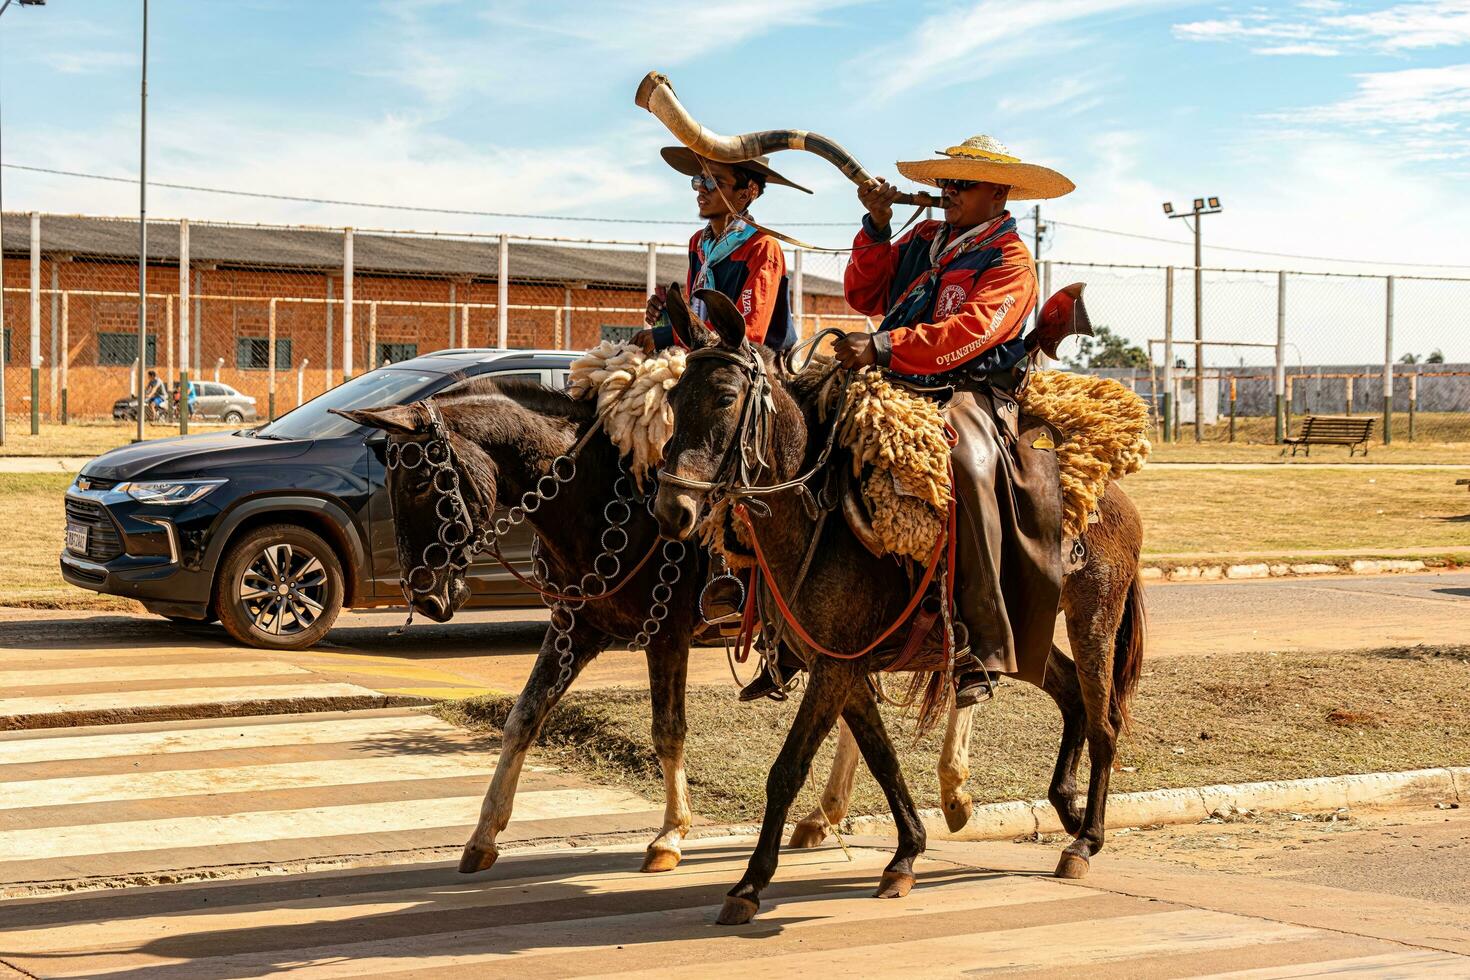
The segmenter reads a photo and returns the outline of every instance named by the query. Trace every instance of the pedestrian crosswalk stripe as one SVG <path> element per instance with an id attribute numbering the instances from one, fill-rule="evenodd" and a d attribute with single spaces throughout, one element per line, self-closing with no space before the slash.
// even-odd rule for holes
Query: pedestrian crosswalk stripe
<path id="1" fill-rule="evenodd" d="M 168 753 L 191 753 L 227 749 L 243 749 L 346 742 L 364 738 L 388 738 L 445 729 L 444 723 L 428 714 L 376 714 L 354 713 L 303 721 L 297 716 L 269 716 L 266 724 L 247 723 L 236 720 L 211 727 L 166 728 L 150 731 L 115 732 L 111 726 L 94 728 L 91 734 L 56 736 L 53 730 L 0 734 L 0 765 L 100 759 Z"/>
<path id="2" fill-rule="evenodd" d="M 14 781 L 6 784 L 0 796 L 0 811 L 34 807 L 59 806 L 164 798 L 379 783 L 398 780 L 429 779 L 478 775 L 488 780 L 495 758 L 484 753 L 465 752 L 424 757 L 404 755 L 330 761 L 295 762 L 152 772 L 126 772 L 105 775 Z"/>
<path id="3" fill-rule="evenodd" d="M 373 696 L 379 693 L 366 688 L 346 683 L 311 683 L 296 685 L 249 685 L 237 687 L 197 687 L 147 691 L 145 698 L 133 691 L 119 691 L 66 695 L 0 698 L 0 715 L 15 717 L 94 711 L 128 710 L 140 707 L 151 709 L 177 707 L 195 704 L 239 703 L 261 701 L 306 700 Z"/>
<path id="4" fill-rule="evenodd" d="M 31 861 L 60 857 L 138 852 L 160 849 L 226 845 L 251 842 L 461 827 L 469 828 L 478 816 L 482 795 L 420 800 L 316 807 L 279 811 L 260 811 L 204 816 L 170 817 L 150 820 L 0 831 L 0 855 L 13 855 Z M 591 787 L 523 792 L 516 797 L 515 818 L 520 822 L 602 814 L 646 812 L 653 808 L 649 802 L 627 791 Z M 228 863 L 228 855 L 222 855 L 220 863 Z"/>
<path id="5" fill-rule="evenodd" d="M 0 689 L 16 696 L 16 689 L 40 688 L 104 682 L 122 687 L 133 681 L 162 680 L 170 679 L 179 680 L 217 677 L 244 678 L 284 675 L 301 675 L 310 676 L 310 672 L 291 664 L 265 661 L 165 664 L 142 664 L 109 666 L 104 672 L 95 667 L 77 667 L 0 670 Z"/>

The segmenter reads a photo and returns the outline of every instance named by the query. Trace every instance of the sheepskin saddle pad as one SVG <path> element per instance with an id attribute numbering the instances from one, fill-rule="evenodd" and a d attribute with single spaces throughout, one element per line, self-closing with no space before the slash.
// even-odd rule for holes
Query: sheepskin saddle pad
<path id="1" fill-rule="evenodd" d="M 868 370 L 851 378 L 838 436 L 840 444 L 849 450 L 854 476 L 860 480 L 873 529 L 886 552 L 927 562 L 945 525 L 952 492 L 948 474 L 948 446 L 940 404 L 887 382 L 879 371 Z M 1141 398 L 1117 381 L 1053 370 L 1032 372 L 1021 397 L 1022 411 L 1051 423 L 1062 436 L 1057 448 L 1063 503 L 1064 537 L 1080 537 L 1094 518 L 1107 483 L 1140 469 L 1150 453 L 1148 408 Z M 660 462 L 674 422 L 668 396 L 684 371 L 685 352 L 673 348 L 650 356 L 634 345 L 604 341 L 572 364 L 570 392 L 574 397 L 595 399 L 609 437 L 630 462 L 630 468 L 639 485 Z M 728 515 L 712 515 L 701 529 L 708 543 L 742 565 L 729 537 Z M 832 365 L 824 358 L 807 368 L 812 377 L 830 375 Z"/>

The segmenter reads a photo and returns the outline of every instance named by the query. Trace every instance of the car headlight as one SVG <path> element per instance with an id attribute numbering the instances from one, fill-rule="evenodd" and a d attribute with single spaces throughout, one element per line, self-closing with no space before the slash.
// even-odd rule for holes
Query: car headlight
<path id="1" fill-rule="evenodd" d="M 171 505 L 192 503 L 204 497 L 227 481 L 223 479 L 200 479 L 198 480 L 186 480 L 130 483 L 126 485 L 126 492 L 141 503 Z"/>

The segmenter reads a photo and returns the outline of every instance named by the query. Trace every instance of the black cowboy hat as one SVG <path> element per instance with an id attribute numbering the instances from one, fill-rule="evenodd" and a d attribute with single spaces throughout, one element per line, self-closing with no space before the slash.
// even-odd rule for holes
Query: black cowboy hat
<path id="1" fill-rule="evenodd" d="M 677 171 L 692 177 L 703 175 L 704 171 L 701 165 L 701 158 L 692 150 L 684 146 L 668 146 L 661 149 L 661 155 L 670 166 Z M 787 186 L 811 194 L 810 190 L 786 178 L 769 167 L 768 163 L 769 157 L 759 156 L 748 160 L 731 163 L 728 165 L 745 169 L 762 175 L 767 182 Z"/>

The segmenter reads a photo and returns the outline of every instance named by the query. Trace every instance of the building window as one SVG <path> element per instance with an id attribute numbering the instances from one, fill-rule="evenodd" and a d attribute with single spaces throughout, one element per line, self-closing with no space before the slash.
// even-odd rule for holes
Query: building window
<path id="1" fill-rule="evenodd" d="M 135 361 L 137 353 L 137 334 L 132 332 L 99 332 L 97 336 L 98 344 L 97 364 L 103 366 L 130 366 Z M 146 340 L 147 366 L 157 366 L 157 336 L 149 335 Z M 9 352 L 9 339 L 7 333 L 7 360 Z"/>
<path id="2" fill-rule="evenodd" d="M 377 353 L 374 367 L 379 366 L 385 363 L 398 364 L 417 356 L 417 344 L 411 343 L 390 343 L 385 342 L 377 344 Z"/>
<path id="3" fill-rule="evenodd" d="M 600 340 L 618 343 L 630 341 L 634 334 L 644 328 L 640 326 L 628 326 L 603 324 L 600 329 Z"/>
<path id="4" fill-rule="evenodd" d="M 243 337 L 236 339 L 236 367 L 242 370 L 267 370 L 269 366 L 269 339 L 262 337 Z M 277 338 L 276 343 L 276 366 L 279 371 L 291 368 L 291 338 Z"/>

